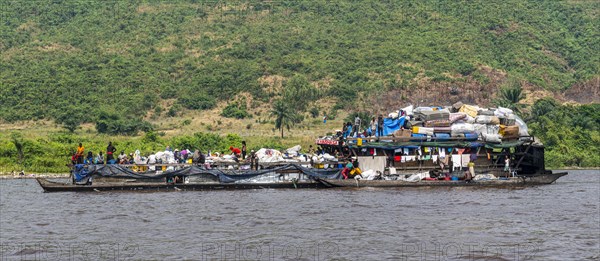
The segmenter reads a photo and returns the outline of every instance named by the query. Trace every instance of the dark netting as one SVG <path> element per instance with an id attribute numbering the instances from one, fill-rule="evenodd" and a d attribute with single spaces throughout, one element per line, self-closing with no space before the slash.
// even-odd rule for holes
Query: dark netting
<path id="1" fill-rule="evenodd" d="M 232 170 L 208 169 L 198 166 L 187 166 L 181 169 L 169 171 L 156 171 L 136 172 L 120 165 L 84 165 L 80 164 L 75 166 L 74 171 L 74 175 L 76 182 L 87 181 L 89 177 L 99 176 L 101 177 L 124 178 L 144 180 L 168 178 L 176 176 L 185 177 L 204 176 L 209 175 L 213 176 L 222 183 L 231 183 L 256 178 L 265 175 L 269 175 L 275 173 L 282 173 L 288 171 L 293 171 L 304 174 L 313 179 L 338 179 L 341 175 L 339 169 L 318 169 L 306 168 L 296 164 L 290 164 L 262 170 Z"/>

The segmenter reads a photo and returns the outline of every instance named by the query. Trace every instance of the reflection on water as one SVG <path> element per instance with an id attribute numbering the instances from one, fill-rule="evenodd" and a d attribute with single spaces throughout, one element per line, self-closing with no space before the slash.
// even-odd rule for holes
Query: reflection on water
<path id="1" fill-rule="evenodd" d="M 162 259 L 227 260 L 231 259 L 258 260 L 384 260 L 600 260 L 600 173 L 596 170 L 578 170 L 550 185 L 517 189 L 473 188 L 420 188 L 380 189 L 366 188 L 338 189 L 213 191 L 136 193 L 132 192 L 66 193 L 44 193 L 34 180 L 0 180 L 0 260 L 23 259 L 50 260 L 79 259 Z"/>

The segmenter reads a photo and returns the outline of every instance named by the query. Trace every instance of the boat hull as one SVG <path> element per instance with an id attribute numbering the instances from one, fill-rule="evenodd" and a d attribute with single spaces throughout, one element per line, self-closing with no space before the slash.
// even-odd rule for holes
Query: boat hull
<path id="1" fill-rule="evenodd" d="M 358 187 L 471 187 L 507 187 L 530 186 L 545 185 L 553 183 L 559 178 L 569 173 L 564 172 L 559 173 L 543 174 L 538 175 L 517 177 L 504 180 L 454 181 L 422 181 L 414 182 L 395 180 L 360 180 L 350 179 L 346 180 L 340 179 L 319 179 L 315 181 L 290 181 L 263 183 L 219 183 L 215 182 L 188 184 L 170 184 L 155 182 L 145 182 L 97 183 L 90 185 L 84 185 L 68 184 L 52 181 L 45 178 L 38 178 L 36 179 L 45 192 L 112 191 L 139 191 L 143 190 L 148 191 L 179 191 L 184 190 L 188 191 L 203 190 L 222 190 L 290 188 L 294 189 L 303 188 Z"/>
<path id="2" fill-rule="evenodd" d="M 36 179 L 45 192 L 72 192 L 124 191 L 186 191 L 209 190 L 229 190 L 252 189 L 262 189 L 289 188 L 293 189 L 300 188 L 325 188 L 327 186 L 320 182 L 313 181 L 307 182 L 285 182 L 263 183 L 206 183 L 184 184 L 146 183 L 137 182 L 123 183 L 98 183 L 90 185 L 83 185 L 69 184 L 54 182 L 44 178 L 38 178 Z"/>
<path id="3" fill-rule="evenodd" d="M 508 187 L 529 186 L 546 185 L 554 182 L 561 177 L 568 174 L 567 172 L 560 172 L 562 173 L 543 174 L 532 176 L 524 176 L 507 179 L 470 181 L 447 181 L 443 180 L 435 181 L 423 181 L 413 182 L 397 180 L 362 180 L 348 179 L 344 180 L 338 179 L 321 179 L 320 182 L 329 187 Z"/>

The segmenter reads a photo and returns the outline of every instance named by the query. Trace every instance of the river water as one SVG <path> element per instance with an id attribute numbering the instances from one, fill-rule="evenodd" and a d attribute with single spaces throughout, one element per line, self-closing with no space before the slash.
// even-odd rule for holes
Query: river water
<path id="1" fill-rule="evenodd" d="M 35 180 L 0 180 L 0 260 L 208 260 L 585 260 L 600 260 L 600 170 L 576 170 L 551 185 L 516 189 L 472 188 L 335 189 L 322 190 L 264 189 L 238 191 L 138 192 L 44 193 Z"/>

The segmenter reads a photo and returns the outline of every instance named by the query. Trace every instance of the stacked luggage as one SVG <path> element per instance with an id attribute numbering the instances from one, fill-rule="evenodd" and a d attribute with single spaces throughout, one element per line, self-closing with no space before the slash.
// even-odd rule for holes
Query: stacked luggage
<path id="1" fill-rule="evenodd" d="M 410 117 L 409 125 L 412 130 L 411 137 L 421 137 L 414 140 L 430 140 L 435 137 L 433 140 L 443 141 L 453 138 L 459 138 L 470 141 L 474 141 L 478 140 L 491 143 L 500 143 L 504 141 L 519 139 L 522 136 L 528 136 L 526 124 L 510 109 L 501 107 L 495 108 L 483 108 L 476 106 L 463 104 L 459 102 L 451 106 L 443 107 L 420 107 L 414 108 L 410 106 L 402 110 Z"/>

